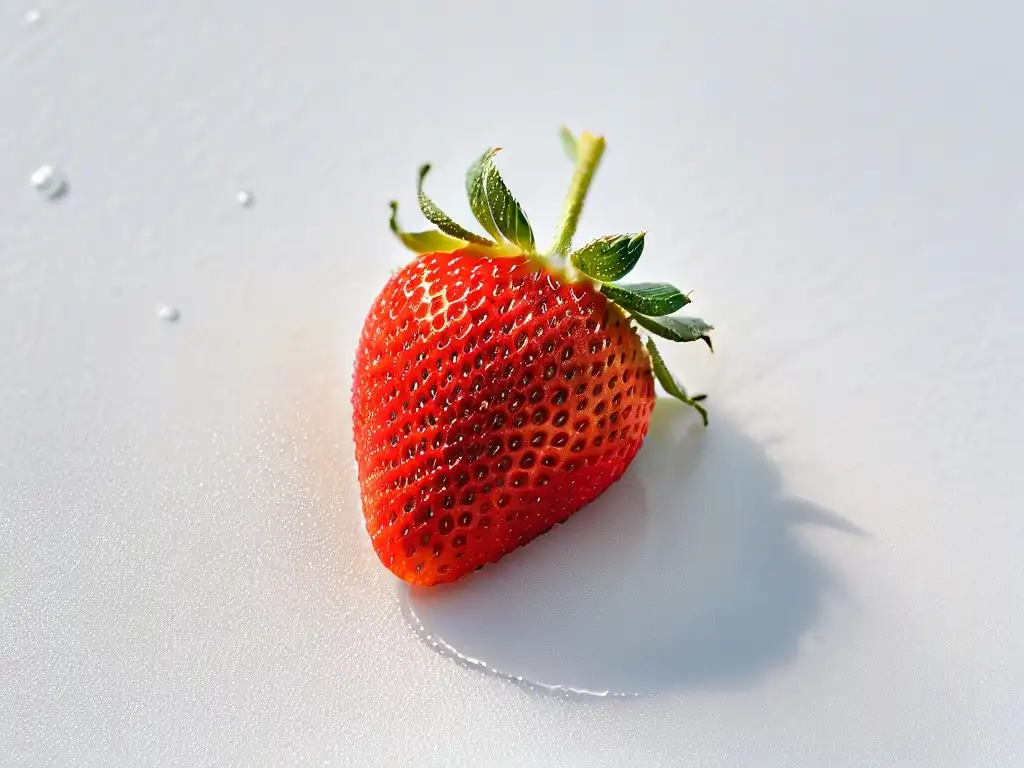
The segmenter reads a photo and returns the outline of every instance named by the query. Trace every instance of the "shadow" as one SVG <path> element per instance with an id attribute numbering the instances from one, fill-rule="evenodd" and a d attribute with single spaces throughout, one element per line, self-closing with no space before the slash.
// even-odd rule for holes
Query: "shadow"
<path id="1" fill-rule="evenodd" d="M 830 512 L 782 495 L 781 479 L 763 450 L 718 413 L 707 431 L 699 425 L 693 411 L 673 400 L 659 400 L 645 445 L 625 476 L 601 497 L 548 534 L 455 584 L 428 589 L 399 585 L 399 597 L 413 626 L 435 647 L 467 664 L 507 677 L 564 692 L 651 694 L 686 687 L 735 686 L 754 680 L 793 656 L 816 620 L 824 594 L 837 586 L 827 571 L 795 538 L 795 526 L 813 524 L 860 536 L 859 529 Z"/>

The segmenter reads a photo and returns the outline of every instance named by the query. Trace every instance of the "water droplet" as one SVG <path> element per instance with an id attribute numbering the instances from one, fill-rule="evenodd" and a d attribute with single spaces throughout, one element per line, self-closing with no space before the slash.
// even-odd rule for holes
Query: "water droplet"
<path id="1" fill-rule="evenodd" d="M 561 685 L 549 685 L 523 676 L 510 673 L 489 665 L 482 659 L 461 653 L 442 638 L 428 631 L 407 600 L 403 600 L 399 597 L 403 614 L 418 636 L 441 655 L 451 659 L 465 668 L 478 671 L 519 686 L 526 690 L 560 697 L 572 700 L 586 700 L 594 697 L 601 698 L 634 698 L 640 694 L 629 692 L 618 693 L 607 690 L 592 690 Z"/>
<path id="2" fill-rule="evenodd" d="M 51 165 L 42 165 L 32 173 L 30 180 L 33 187 L 46 199 L 54 200 L 64 196 L 68 190 L 68 184 L 65 178 Z"/>
<path id="3" fill-rule="evenodd" d="M 42 13 L 38 10 L 34 9 L 28 11 L 25 16 L 25 23 L 30 26 L 38 24 L 42 19 Z"/>
<path id="4" fill-rule="evenodd" d="M 181 311 L 175 307 L 169 306 L 162 306 L 157 313 L 158 317 L 163 321 L 169 323 L 175 323 L 181 318 Z"/>
<path id="5" fill-rule="evenodd" d="M 255 197 L 251 191 L 242 189 L 244 190 L 239 190 L 236 196 L 237 201 L 242 207 L 249 208 L 253 206 L 255 202 Z"/>

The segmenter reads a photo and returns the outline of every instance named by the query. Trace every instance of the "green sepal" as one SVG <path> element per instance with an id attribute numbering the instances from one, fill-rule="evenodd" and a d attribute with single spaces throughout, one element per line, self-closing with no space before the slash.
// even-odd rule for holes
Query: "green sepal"
<path id="1" fill-rule="evenodd" d="M 482 227 L 496 240 L 500 240 L 500 234 L 495 223 L 489 206 L 487 202 L 484 187 L 484 162 L 493 155 L 494 150 L 488 150 L 480 159 L 471 166 L 467 173 L 466 180 L 466 191 L 473 214 Z"/>
<path id="2" fill-rule="evenodd" d="M 675 312 L 690 303 L 690 299 L 675 287 L 666 283 L 637 283 L 633 284 L 606 284 L 601 287 L 601 291 L 623 309 L 649 316 L 664 316 Z"/>
<path id="3" fill-rule="evenodd" d="M 562 127 L 559 132 L 562 145 L 566 154 L 573 163 L 577 162 L 578 158 L 578 140 L 570 130 L 566 127 Z"/>
<path id="4" fill-rule="evenodd" d="M 419 170 L 419 176 L 417 184 L 417 191 L 420 209 L 426 219 L 437 226 L 442 232 L 464 241 L 486 246 L 494 246 L 494 242 L 484 237 L 478 235 L 462 227 L 454 221 L 435 204 L 423 191 L 424 181 L 431 168 L 430 164 L 424 164 Z"/>
<path id="5" fill-rule="evenodd" d="M 636 264 L 643 253 L 645 232 L 630 235 L 610 235 L 595 239 L 569 255 L 570 261 L 575 268 L 594 279 L 604 282 L 618 280 L 630 272 Z"/>
<path id="6" fill-rule="evenodd" d="M 653 371 L 658 381 L 668 394 L 698 411 L 702 419 L 704 426 L 708 425 L 708 411 L 694 399 L 688 395 L 683 387 L 668 369 L 662 357 L 655 344 L 653 339 L 647 339 L 646 346 L 651 358 Z"/>
<path id="7" fill-rule="evenodd" d="M 503 238 L 517 246 L 527 253 L 535 253 L 534 234 L 523 209 L 508 190 L 492 159 L 501 148 L 494 148 L 486 152 L 468 171 L 466 186 L 472 211 L 483 228 L 496 239 Z"/>
<path id="8" fill-rule="evenodd" d="M 389 222 L 390 229 L 402 242 L 408 248 L 417 254 L 437 252 L 454 252 L 467 247 L 468 243 L 445 234 L 437 230 L 430 230 L 421 232 L 411 233 L 402 231 L 397 221 L 397 215 L 398 203 L 393 200 L 390 204 L 391 210 L 391 216 Z"/>
<path id="9" fill-rule="evenodd" d="M 667 339 L 678 342 L 689 342 L 703 340 L 713 352 L 712 341 L 709 334 L 715 328 L 699 318 L 685 317 L 664 317 L 652 318 L 636 313 L 631 314 L 636 323 L 650 332 Z"/>

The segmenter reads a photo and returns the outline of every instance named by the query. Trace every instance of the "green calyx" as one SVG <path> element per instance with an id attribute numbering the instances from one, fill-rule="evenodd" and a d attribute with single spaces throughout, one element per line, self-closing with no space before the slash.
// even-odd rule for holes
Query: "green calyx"
<path id="1" fill-rule="evenodd" d="M 560 224 L 551 248 L 545 253 L 538 253 L 532 228 L 521 205 L 507 188 L 493 160 L 501 148 L 488 149 L 468 170 L 465 184 L 470 206 L 476 220 L 489 237 L 479 235 L 455 222 L 423 192 L 430 165 L 423 165 L 419 170 L 417 189 L 420 211 L 437 229 L 409 233 L 401 229 L 397 221 L 397 202 L 391 202 L 390 228 L 406 247 L 418 254 L 469 251 L 495 258 L 524 255 L 548 269 L 558 258 L 567 261 L 561 275 L 568 280 L 591 280 L 606 298 L 628 313 L 640 328 L 652 335 L 676 342 L 704 341 L 713 352 L 711 337 L 712 326 L 697 318 L 673 314 L 691 302 L 689 296 L 669 283 L 618 283 L 636 266 L 644 250 L 646 233 L 602 236 L 573 251 L 572 244 L 586 196 L 605 149 L 605 139 L 586 132 L 577 137 L 564 127 L 560 132 L 564 150 L 575 165 Z M 698 402 L 702 397 L 690 396 L 668 370 L 652 336 L 645 342 L 656 378 L 667 393 L 697 410 L 706 426 L 708 413 Z"/>

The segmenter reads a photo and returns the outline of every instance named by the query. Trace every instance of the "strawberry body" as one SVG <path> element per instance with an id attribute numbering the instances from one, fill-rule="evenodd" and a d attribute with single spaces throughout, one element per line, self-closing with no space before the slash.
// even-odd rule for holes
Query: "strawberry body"
<path id="1" fill-rule="evenodd" d="M 367 316 L 358 347 L 353 380 L 353 424 L 364 517 L 375 551 L 386 567 L 405 581 L 426 585 L 452 581 L 537 537 L 590 502 L 622 475 L 644 441 L 654 400 L 654 381 L 647 352 L 622 311 L 587 282 L 569 283 L 525 256 L 490 257 L 466 250 L 421 255 L 389 279 Z"/>

